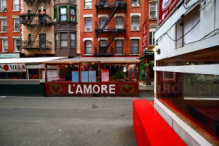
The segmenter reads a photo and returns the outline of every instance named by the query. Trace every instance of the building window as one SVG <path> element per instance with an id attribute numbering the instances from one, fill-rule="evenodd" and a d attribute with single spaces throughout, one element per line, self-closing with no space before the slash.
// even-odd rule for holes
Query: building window
<path id="1" fill-rule="evenodd" d="M 90 18 L 85 18 L 85 32 L 91 32 L 92 30 L 92 19 Z"/>
<path id="2" fill-rule="evenodd" d="M 149 44 L 150 46 L 154 46 L 155 44 L 155 37 L 154 39 L 155 30 L 154 29 L 150 29 L 149 32 Z"/>
<path id="3" fill-rule="evenodd" d="M 3 52 L 7 52 L 8 50 L 8 40 L 6 39 L 2 39 L 2 50 Z"/>
<path id="4" fill-rule="evenodd" d="M 150 3 L 150 18 L 156 18 L 156 14 L 157 16 L 156 11 L 156 4 L 154 3 Z"/>
<path id="5" fill-rule="evenodd" d="M 19 18 L 14 18 L 14 31 L 19 31 Z"/>
<path id="6" fill-rule="evenodd" d="M 1 27 L 2 25 L 1 30 L 3 32 L 7 32 L 7 19 L 2 19 L 1 22 Z"/>
<path id="7" fill-rule="evenodd" d="M 0 0 L 0 11 L 2 12 L 6 11 L 6 7 L 7 9 L 6 4 L 6 0 Z"/>
<path id="8" fill-rule="evenodd" d="M 55 36 L 55 47 L 58 47 L 58 33 L 56 33 Z"/>
<path id="9" fill-rule="evenodd" d="M 76 47 L 75 39 L 76 41 L 75 37 L 75 34 L 73 33 L 71 33 L 71 47 Z"/>
<path id="10" fill-rule="evenodd" d="M 91 40 L 86 40 L 85 43 L 85 54 L 92 54 L 92 44 Z"/>
<path id="11" fill-rule="evenodd" d="M 123 29 L 123 17 L 122 16 L 118 16 L 117 18 L 116 16 L 116 29 Z"/>
<path id="12" fill-rule="evenodd" d="M 20 51 L 20 39 L 14 39 L 14 51 Z"/>
<path id="13" fill-rule="evenodd" d="M 115 43 L 115 48 L 116 52 L 114 53 L 119 54 L 123 54 L 123 40 L 116 40 Z"/>
<path id="14" fill-rule="evenodd" d="M 13 11 L 19 11 L 19 0 L 13 0 Z"/>
<path id="15" fill-rule="evenodd" d="M 131 54 L 139 54 L 139 40 L 137 39 L 132 39 L 131 42 Z"/>
<path id="16" fill-rule="evenodd" d="M 92 0 L 84 0 L 84 4 L 85 2 L 84 7 L 84 8 L 89 9 L 93 8 L 92 7 Z"/>
<path id="17" fill-rule="evenodd" d="M 100 17 L 100 29 L 102 29 L 102 28 L 105 24 L 107 20 L 107 17 Z M 108 26 L 104 27 L 107 28 L 107 27 Z"/>
<path id="18" fill-rule="evenodd" d="M 100 47 L 106 47 L 107 45 L 107 41 L 105 40 L 100 40 L 99 43 Z"/>
<path id="19" fill-rule="evenodd" d="M 133 15 L 131 24 L 132 26 L 132 30 L 139 30 L 139 16 L 134 16 Z"/>
<path id="20" fill-rule="evenodd" d="M 60 16 L 61 20 L 60 18 L 61 21 L 66 21 L 67 19 L 67 7 L 63 6 L 64 7 L 60 7 Z"/>
<path id="21" fill-rule="evenodd" d="M 67 43 L 68 45 L 67 40 L 67 33 L 63 33 L 59 34 L 61 35 L 60 41 L 61 39 L 61 47 L 67 47 Z"/>
<path id="22" fill-rule="evenodd" d="M 76 22 L 76 7 L 74 7 L 70 6 L 70 20 L 74 22 Z"/>
<path id="23" fill-rule="evenodd" d="M 139 0 L 132 0 L 132 6 L 139 6 Z"/>

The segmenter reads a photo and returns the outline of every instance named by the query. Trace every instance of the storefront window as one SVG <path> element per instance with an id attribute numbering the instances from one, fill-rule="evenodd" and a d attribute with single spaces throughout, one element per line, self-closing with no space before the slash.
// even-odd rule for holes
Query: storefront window
<path id="1" fill-rule="evenodd" d="M 28 71 L 29 75 L 29 79 L 42 79 L 42 70 L 40 69 L 29 69 Z"/>
<path id="2" fill-rule="evenodd" d="M 188 117 L 207 132 L 216 137 L 219 131 L 218 127 L 219 111 L 219 75 L 195 74 L 184 73 L 164 72 L 157 72 L 157 97 L 163 102 L 170 105 L 189 116 Z"/>
<path id="3" fill-rule="evenodd" d="M 0 75 L 0 79 L 26 79 L 26 72 L 8 72 L 10 73 L 1 72 Z"/>
<path id="4" fill-rule="evenodd" d="M 102 64 L 101 67 L 101 73 L 105 75 L 101 75 L 102 82 L 107 82 L 107 80 L 110 82 L 121 82 L 132 81 L 137 82 L 137 68 L 135 64 Z M 107 77 L 107 71 L 109 75 L 109 77 Z"/>

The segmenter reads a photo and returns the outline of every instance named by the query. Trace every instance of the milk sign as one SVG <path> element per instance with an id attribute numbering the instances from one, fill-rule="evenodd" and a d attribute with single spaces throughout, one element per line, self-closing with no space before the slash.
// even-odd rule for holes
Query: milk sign
<path id="1" fill-rule="evenodd" d="M 25 64 L 0 64 L 0 72 L 26 72 L 26 68 Z"/>

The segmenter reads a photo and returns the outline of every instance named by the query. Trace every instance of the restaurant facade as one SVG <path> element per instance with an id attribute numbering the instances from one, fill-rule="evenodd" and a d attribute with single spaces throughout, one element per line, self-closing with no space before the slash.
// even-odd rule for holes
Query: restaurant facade
<path id="1" fill-rule="evenodd" d="M 45 79 L 45 96 L 139 96 L 138 75 L 138 71 L 139 59 L 135 58 L 115 58 L 101 57 L 99 58 L 82 58 L 66 59 L 54 61 L 46 62 L 45 65 L 45 70 L 46 74 Z"/>
<path id="2" fill-rule="evenodd" d="M 219 91 L 219 69 L 218 71 L 219 55 L 218 51 L 219 47 L 219 31 L 219 1 L 183 1 L 179 0 L 173 1 L 160 0 L 159 5 L 159 18 L 158 23 L 159 27 L 155 34 L 155 39 L 157 44 L 156 48 L 155 63 L 155 108 L 168 123 L 188 145 L 218 145 L 219 135 Z"/>

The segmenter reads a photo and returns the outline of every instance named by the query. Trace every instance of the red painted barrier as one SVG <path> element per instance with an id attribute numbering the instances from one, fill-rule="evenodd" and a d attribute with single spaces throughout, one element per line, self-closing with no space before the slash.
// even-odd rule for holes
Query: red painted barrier
<path id="1" fill-rule="evenodd" d="M 152 106 L 147 100 L 133 100 L 133 121 L 135 134 L 138 145 L 139 146 L 151 146 L 149 145 L 156 146 L 186 146 L 186 144 L 177 134 L 168 124 L 159 114 Z"/>

